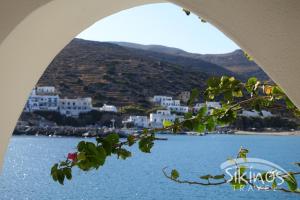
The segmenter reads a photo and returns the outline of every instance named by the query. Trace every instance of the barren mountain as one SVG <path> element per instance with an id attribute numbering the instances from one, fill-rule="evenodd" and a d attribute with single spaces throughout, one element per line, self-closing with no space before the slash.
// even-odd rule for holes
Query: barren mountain
<path id="1" fill-rule="evenodd" d="M 114 104 L 118 106 L 137 104 L 145 107 L 149 107 L 148 98 L 154 95 L 169 95 L 176 96 L 179 92 L 189 90 L 196 87 L 203 89 L 207 78 L 211 76 L 232 75 L 244 78 L 244 72 L 248 70 L 252 74 L 255 70 L 260 70 L 255 63 L 248 64 L 248 60 L 242 65 L 242 59 L 240 53 L 233 52 L 231 56 L 219 55 L 207 55 L 191 54 L 179 49 L 166 47 L 157 45 L 147 46 L 128 43 L 109 43 L 89 41 L 79 39 L 75 39 L 69 44 L 59 53 L 48 67 L 38 83 L 38 85 L 53 85 L 57 87 L 60 92 L 61 96 L 70 97 L 85 97 L 90 96 L 94 98 L 94 104 L 99 105 L 106 103 Z"/>

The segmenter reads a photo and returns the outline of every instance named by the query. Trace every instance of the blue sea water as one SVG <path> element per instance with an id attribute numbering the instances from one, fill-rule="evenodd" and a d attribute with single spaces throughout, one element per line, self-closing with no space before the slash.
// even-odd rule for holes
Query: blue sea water
<path id="1" fill-rule="evenodd" d="M 161 171 L 163 167 L 177 168 L 184 178 L 197 180 L 200 175 L 221 173 L 219 165 L 229 157 L 235 155 L 241 145 L 251 150 L 249 156 L 266 159 L 279 165 L 287 170 L 298 170 L 292 163 L 300 160 L 300 137 L 288 136 L 242 136 L 220 135 L 210 135 L 203 137 L 181 136 L 168 136 L 169 141 L 157 141 L 151 154 L 144 154 L 138 151 L 136 146 L 132 147 L 133 157 L 125 161 L 109 158 L 104 166 L 100 170 L 87 173 L 74 170 L 72 182 L 68 182 L 63 186 L 53 182 L 49 174 L 52 164 L 64 158 L 67 153 L 75 150 L 75 145 L 82 139 L 76 138 L 21 137 L 13 137 L 10 142 L 0 180 L 0 200 L 7 200 L 114 200 L 118 199 L 125 200 L 197 200 L 201 199 L 224 200 L 260 199 L 269 200 L 286 200 L 299 199 L 299 195 L 280 192 L 246 191 L 234 191 L 227 185 L 221 186 L 205 187 L 177 184 L 165 178 Z"/>

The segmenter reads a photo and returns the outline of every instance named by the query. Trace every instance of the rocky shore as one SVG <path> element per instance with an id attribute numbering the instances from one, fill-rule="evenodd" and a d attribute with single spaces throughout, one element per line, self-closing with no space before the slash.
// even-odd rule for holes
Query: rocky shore
<path id="1" fill-rule="evenodd" d="M 79 127 L 59 126 L 48 127 L 28 126 L 17 126 L 14 131 L 12 135 L 22 135 L 49 136 L 62 136 L 83 137 L 89 137 L 104 136 L 114 132 L 118 133 L 121 137 L 127 137 L 127 134 L 118 129 L 103 128 L 93 127 Z"/>

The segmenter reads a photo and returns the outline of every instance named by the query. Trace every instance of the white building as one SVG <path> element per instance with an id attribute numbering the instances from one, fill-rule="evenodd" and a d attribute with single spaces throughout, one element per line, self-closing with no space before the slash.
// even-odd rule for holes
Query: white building
<path id="1" fill-rule="evenodd" d="M 115 107 L 117 106 L 104 104 L 99 110 L 101 111 L 108 112 L 118 112 L 117 108 Z"/>
<path id="2" fill-rule="evenodd" d="M 58 110 L 59 102 L 59 96 L 56 92 L 55 87 L 35 87 L 31 92 L 27 102 L 24 109 L 25 112 L 42 111 L 56 111 Z"/>
<path id="3" fill-rule="evenodd" d="M 153 102 L 154 102 L 161 105 L 162 106 L 166 108 L 168 108 L 170 106 L 180 106 L 180 100 L 173 100 L 173 98 L 168 96 L 154 96 L 153 98 Z"/>
<path id="4" fill-rule="evenodd" d="M 156 113 L 151 113 L 150 116 L 150 126 L 156 128 L 162 128 L 163 126 L 163 122 L 165 121 L 169 121 L 174 122 L 176 118 L 176 116 L 175 114 L 171 114 L 171 111 L 169 110 L 157 110 Z"/>
<path id="5" fill-rule="evenodd" d="M 149 120 L 147 116 L 131 116 L 125 121 L 122 122 L 125 123 L 132 123 L 135 127 L 144 128 L 148 128 L 149 126 Z"/>
<path id="6" fill-rule="evenodd" d="M 72 117 L 77 117 L 81 114 L 79 113 L 86 113 L 91 111 L 92 109 L 92 99 L 88 97 L 89 98 L 84 98 L 70 99 L 66 98 L 62 99 L 59 100 L 59 112 L 63 115 L 69 116 Z"/>
<path id="7" fill-rule="evenodd" d="M 161 96 L 157 95 L 159 96 L 154 96 L 153 101 L 154 102 L 160 104 L 161 104 L 162 101 L 165 101 L 172 100 L 172 97 L 166 96 Z"/>
<path id="8" fill-rule="evenodd" d="M 193 108 L 194 112 L 198 112 L 201 108 L 206 106 L 208 108 L 208 112 L 209 111 L 214 108 L 219 109 L 217 108 L 221 108 L 221 106 L 220 102 L 207 102 L 203 103 L 197 103 Z"/>
<path id="9" fill-rule="evenodd" d="M 243 110 L 241 114 L 240 115 L 240 116 L 251 117 L 260 117 L 264 118 L 267 117 L 271 117 L 274 115 L 270 112 L 265 110 L 260 111 L 262 112 L 260 113 L 256 111 L 253 111 Z"/>
<path id="10" fill-rule="evenodd" d="M 160 105 L 167 108 L 169 106 L 180 106 L 180 100 L 162 100 Z"/>
<path id="11" fill-rule="evenodd" d="M 187 106 L 179 106 L 181 105 L 177 106 L 178 105 L 174 106 L 168 106 L 167 108 L 171 111 L 178 113 L 188 113 L 189 111 L 189 107 Z"/>

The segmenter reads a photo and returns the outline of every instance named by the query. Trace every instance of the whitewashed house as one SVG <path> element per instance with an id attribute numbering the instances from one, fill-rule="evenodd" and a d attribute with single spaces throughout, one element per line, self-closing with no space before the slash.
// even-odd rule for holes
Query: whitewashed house
<path id="1" fill-rule="evenodd" d="M 147 116 L 131 116 L 125 121 L 123 121 L 124 124 L 131 123 L 136 127 L 141 128 L 148 128 L 149 126 L 149 120 Z"/>
<path id="2" fill-rule="evenodd" d="M 157 110 L 156 113 L 151 113 L 150 116 L 150 126 L 154 128 L 162 128 L 163 126 L 163 122 L 165 121 L 169 121 L 174 122 L 176 118 L 176 116 L 175 114 L 171 114 L 171 111 L 169 110 Z"/>
<path id="3" fill-rule="evenodd" d="M 86 113 L 91 111 L 92 109 L 92 100 L 89 96 L 88 98 L 84 98 L 70 99 L 66 98 L 62 99 L 59 100 L 59 110 L 60 114 L 65 115 L 71 117 L 77 117 L 82 113 Z"/>
<path id="4" fill-rule="evenodd" d="M 182 106 L 178 105 L 180 106 L 170 106 L 166 107 L 169 108 L 167 109 L 173 112 L 180 113 L 188 113 L 189 111 L 189 107 L 187 106 Z"/>
<path id="5" fill-rule="evenodd" d="M 56 87 L 50 87 L 46 86 L 48 87 L 37 87 L 32 90 L 29 97 L 24 109 L 25 112 L 44 111 L 56 111 L 58 110 L 59 102 L 59 96 L 56 91 L 55 88 Z"/>
<path id="6" fill-rule="evenodd" d="M 168 108 L 166 107 L 170 106 L 180 106 L 180 100 L 165 100 L 161 101 L 161 106 Z"/>
<path id="7" fill-rule="evenodd" d="M 173 100 L 173 98 L 168 96 L 154 96 L 153 98 L 153 102 L 154 102 L 161 105 L 162 106 L 166 108 L 169 106 L 180 106 L 180 100 Z"/>
<path id="8" fill-rule="evenodd" d="M 214 108 L 219 109 L 217 108 L 221 108 L 221 103 L 219 102 L 206 102 L 204 103 L 197 103 L 193 108 L 194 112 L 197 112 L 202 108 L 206 106 L 207 107 L 209 112 Z"/>
<path id="9" fill-rule="evenodd" d="M 162 101 L 167 101 L 172 100 L 172 97 L 166 96 L 160 96 L 158 95 L 153 97 L 153 102 L 159 104 L 161 104 Z"/>

